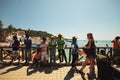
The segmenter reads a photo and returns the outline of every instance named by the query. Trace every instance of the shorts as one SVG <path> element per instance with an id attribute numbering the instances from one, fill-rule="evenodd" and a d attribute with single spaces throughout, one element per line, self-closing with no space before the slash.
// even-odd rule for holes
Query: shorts
<path id="1" fill-rule="evenodd" d="M 48 56 L 47 52 L 41 52 L 41 61 L 48 60 Z"/>
<path id="2" fill-rule="evenodd" d="M 19 50 L 13 50 L 12 54 L 12 58 L 13 57 L 19 58 L 20 57 Z"/>

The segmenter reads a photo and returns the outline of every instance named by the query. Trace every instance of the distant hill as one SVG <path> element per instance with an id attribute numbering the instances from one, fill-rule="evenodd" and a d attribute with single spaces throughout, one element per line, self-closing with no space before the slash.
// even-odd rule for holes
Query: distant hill
<path id="1" fill-rule="evenodd" d="M 52 34 L 45 32 L 47 31 L 43 31 L 29 30 L 31 29 L 26 30 L 19 28 L 18 29 L 13 26 L 12 24 L 11 24 L 7 26 L 9 27 L 5 28 L 2 26 L 4 25 L 2 21 L 0 19 L 0 42 L 4 42 L 6 39 L 6 37 L 12 34 L 13 35 L 15 35 L 19 32 L 17 31 L 21 32 L 19 31 L 23 32 L 24 30 L 25 34 L 29 34 L 31 38 L 32 37 L 47 37 L 54 36 Z"/>
<path id="2" fill-rule="evenodd" d="M 20 29 L 12 28 L 10 32 L 10 29 L 8 28 L 3 28 L 3 31 L 7 31 L 8 33 L 13 32 L 11 31 L 15 32 L 20 31 L 25 31 L 25 33 L 30 35 L 32 37 L 49 37 L 53 35 L 44 31 L 42 31 L 30 30 L 31 29 L 26 30 L 19 28 Z"/>

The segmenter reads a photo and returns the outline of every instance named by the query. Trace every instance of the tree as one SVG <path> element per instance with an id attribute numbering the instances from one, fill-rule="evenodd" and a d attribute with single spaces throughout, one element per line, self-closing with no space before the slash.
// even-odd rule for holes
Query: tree
<path id="1" fill-rule="evenodd" d="M 0 22 L 0 34 L 2 37 L 3 28 L 3 24 L 1 20 Z"/>
<path id="2" fill-rule="evenodd" d="M 17 29 L 20 31 L 22 31 L 22 29 L 20 28 Z"/>
<path id="3" fill-rule="evenodd" d="M 30 36 L 31 36 L 31 32 L 30 28 L 24 33 L 26 34 Z"/>
<path id="4" fill-rule="evenodd" d="M 1 20 L 0 22 L 0 30 L 2 30 L 3 26 L 3 24 Z"/>
<path id="5" fill-rule="evenodd" d="M 13 29 L 14 28 L 12 24 L 11 23 L 8 27 L 9 31 L 9 33 L 12 33 Z"/>
<path id="6" fill-rule="evenodd" d="M 5 40 L 5 36 L 3 34 L 3 24 L 1 20 L 0 23 L 0 42 Z"/>

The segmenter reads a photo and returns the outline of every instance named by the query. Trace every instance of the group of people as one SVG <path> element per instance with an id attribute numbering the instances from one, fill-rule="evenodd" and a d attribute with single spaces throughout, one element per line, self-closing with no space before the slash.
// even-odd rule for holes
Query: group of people
<path id="1" fill-rule="evenodd" d="M 59 62 L 62 63 L 63 61 L 63 57 L 66 63 L 67 64 L 68 64 L 64 48 L 65 48 L 65 41 L 61 34 L 58 34 L 58 38 L 57 39 L 53 36 L 52 35 L 49 42 L 47 42 L 47 40 L 44 36 L 42 39 L 42 43 L 41 41 L 40 46 L 38 46 L 36 54 L 32 57 L 32 62 L 36 64 L 39 61 L 43 63 L 41 64 L 48 63 L 49 59 L 49 55 L 50 57 L 50 64 L 55 63 L 56 63 L 56 49 L 58 50 L 58 54 Z M 93 75 L 95 68 L 94 69 L 95 64 L 96 52 L 96 47 L 94 38 L 92 33 L 88 33 L 87 35 L 88 43 L 84 46 L 83 47 L 83 51 L 85 52 L 86 56 L 86 58 L 80 70 L 80 73 L 84 74 L 83 70 L 89 62 L 90 65 L 89 70 L 90 68 L 88 75 L 89 77 Z M 75 36 L 72 38 L 71 47 L 70 47 L 72 51 L 71 54 L 72 52 L 72 61 L 71 65 L 73 69 L 77 69 L 76 68 L 75 64 L 78 59 L 79 54 L 78 56 L 79 47 L 77 43 L 77 38 Z M 30 59 L 31 61 L 31 55 L 30 57 L 31 53 L 32 41 L 29 37 L 29 35 L 26 35 L 26 38 L 24 42 L 25 48 L 25 58 L 26 64 L 29 64 Z M 19 47 L 20 44 L 16 36 L 13 36 L 13 38 L 14 42 L 12 46 L 13 46 L 13 51 L 12 62 L 16 57 L 20 62 Z M 118 42 L 120 38 L 120 37 L 116 37 L 115 40 L 111 41 L 113 42 L 113 53 L 116 55 L 120 55 L 119 52 L 120 54 L 120 45 L 119 47 Z"/>
<path id="2" fill-rule="evenodd" d="M 58 39 L 56 40 L 54 36 L 51 36 L 50 40 L 51 41 L 47 42 L 46 38 L 44 38 L 43 36 L 42 41 L 39 47 L 38 46 L 37 54 L 34 55 L 32 61 L 33 59 L 34 64 L 35 63 L 39 62 L 35 59 L 41 60 L 40 61 L 44 63 L 42 64 L 46 63 L 44 64 L 48 63 L 49 57 L 50 55 L 50 64 L 56 64 L 56 49 L 58 49 L 58 57 L 61 64 L 64 60 L 62 59 L 64 58 L 66 63 L 67 63 L 67 59 L 64 48 L 65 42 L 65 41 L 61 34 L 58 34 Z M 39 57 L 41 59 L 38 59 L 38 55 Z"/>
<path id="3" fill-rule="evenodd" d="M 89 66 L 90 70 L 88 74 L 88 78 L 89 77 L 93 76 L 94 72 L 95 67 L 94 69 L 95 63 L 96 51 L 96 47 L 94 39 L 92 33 L 88 33 L 87 35 L 88 43 L 84 46 L 83 47 L 83 51 L 85 52 L 86 56 L 86 58 L 80 70 L 80 73 L 84 75 L 85 73 L 83 71 L 87 64 L 89 63 L 90 64 L 90 68 Z M 75 37 L 72 38 L 72 42 L 71 46 L 73 59 L 72 60 L 72 68 L 75 69 L 76 69 L 75 65 L 75 61 L 76 62 L 78 58 L 78 54 L 79 48 L 77 42 L 77 38 Z"/>
<path id="4" fill-rule="evenodd" d="M 14 37 L 13 35 L 13 38 L 12 49 L 13 47 L 12 52 L 12 59 L 11 64 L 14 60 L 18 59 L 18 65 L 20 61 L 20 51 L 19 50 L 20 42 L 17 37 L 16 34 Z M 30 59 L 31 57 L 31 53 L 32 41 L 33 40 L 29 39 L 29 35 L 27 33 L 26 35 L 26 39 L 24 40 L 25 50 L 25 62 L 26 64 L 30 62 L 28 61 L 32 60 Z"/>
<path id="5" fill-rule="evenodd" d="M 25 64 L 29 64 L 30 59 L 31 61 L 31 56 L 32 58 L 33 63 L 38 63 L 36 62 L 40 61 L 44 63 L 48 63 L 49 59 L 49 55 L 50 57 L 50 63 L 53 64 L 51 63 L 56 63 L 56 48 L 58 51 L 58 57 L 61 64 L 63 62 L 63 58 L 67 64 L 68 64 L 64 48 L 65 44 L 65 41 L 61 34 L 58 34 L 58 36 L 57 41 L 54 36 L 51 36 L 50 40 L 51 41 L 47 42 L 46 38 L 44 38 L 43 36 L 42 41 L 40 45 L 37 50 L 36 54 L 32 57 L 30 51 L 31 53 L 32 42 L 31 38 L 30 40 L 28 33 L 26 36 L 26 39 L 24 40 L 25 52 Z M 94 62 L 96 51 L 95 52 L 96 48 L 96 45 L 95 47 L 94 39 L 92 35 L 92 33 L 88 33 L 87 35 L 88 41 L 87 46 L 86 44 L 83 48 L 83 50 L 86 52 L 87 56 L 82 68 L 80 69 L 81 73 L 85 67 L 90 60 L 90 74 L 91 74 L 94 68 L 95 60 Z M 79 48 L 77 42 L 77 38 L 74 36 L 72 39 L 71 47 L 73 59 L 72 57 L 72 68 L 76 68 L 75 65 L 76 60 L 77 62 L 78 56 L 78 52 Z M 14 43 L 12 44 L 13 50 L 12 61 L 12 63 L 14 59 L 18 59 L 20 61 L 19 47 L 20 43 L 18 39 L 17 40 L 17 36 L 13 36 Z"/>

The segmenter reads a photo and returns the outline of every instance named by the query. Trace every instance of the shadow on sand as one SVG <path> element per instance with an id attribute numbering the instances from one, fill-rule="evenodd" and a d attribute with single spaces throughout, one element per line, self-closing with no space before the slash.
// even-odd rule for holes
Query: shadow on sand
<path id="1" fill-rule="evenodd" d="M 74 78 L 74 73 L 80 73 L 81 76 L 82 80 L 86 80 L 84 76 L 85 75 L 79 72 L 80 71 L 76 68 L 72 68 L 67 72 L 69 73 L 65 76 L 64 80 L 70 80 L 73 76 Z"/>
<path id="2" fill-rule="evenodd" d="M 27 76 L 34 74 L 32 73 L 41 72 L 45 72 L 43 73 L 48 74 L 52 73 L 53 70 L 57 70 L 63 66 L 50 66 L 50 65 L 42 67 L 41 66 L 37 67 L 33 66 L 30 65 L 27 69 Z"/>
<path id="3" fill-rule="evenodd" d="M 85 74 L 86 73 L 81 72 L 76 68 L 72 68 L 67 72 L 69 73 L 65 76 L 64 80 L 70 80 L 73 76 L 74 78 L 74 73 L 80 74 L 80 75 L 82 79 L 83 80 L 98 80 L 96 77 L 96 75 L 95 75 L 92 77 L 87 77 L 87 79 L 86 79 Z"/>
<path id="4" fill-rule="evenodd" d="M 16 65 L 18 66 L 13 66 L 13 67 L 8 69 L 4 72 L 0 73 L 2 76 L 2 74 L 6 74 L 12 71 L 18 70 L 19 69 L 23 67 L 21 64 L 21 66 L 19 65 L 20 66 Z M 4 66 L 3 68 L 7 67 L 8 66 Z"/>

